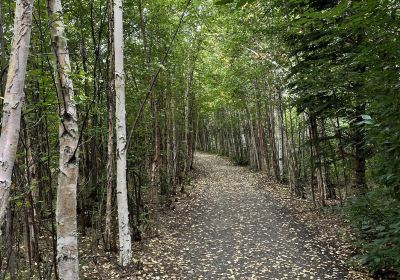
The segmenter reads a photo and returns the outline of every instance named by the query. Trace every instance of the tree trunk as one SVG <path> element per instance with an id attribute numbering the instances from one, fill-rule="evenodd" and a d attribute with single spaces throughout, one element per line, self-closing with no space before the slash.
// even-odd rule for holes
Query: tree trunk
<path id="1" fill-rule="evenodd" d="M 131 262 L 131 239 L 129 225 L 128 200 L 127 193 L 127 183 L 126 179 L 127 159 L 126 134 L 126 119 L 125 96 L 124 52 L 123 30 L 122 0 L 114 0 L 114 40 L 115 62 L 115 80 L 116 102 L 116 126 L 117 148 L 116 154 L 117 166 L 117 201 L 118 211 L 119 233 L 120 257 L 119 261 L 120 265 L 125 266 Z"/>
<path id="2" fill-rule="evenodd" d="M 5 48 L 5 44 L 3 26 L 3 3 L 4 2 L 0 1 L 0 96 L 3 97 L 4 95 L 4 88 L 5 84 L 4 82 L 3 71 L 5 68 L 5 55 L 6 57 Z"/>
<path id="3" fill-rule="evenodd" d="M 280 93 L 276 93 L 274 108 L 274 124 L 275 124 L 274 128 L 275 144 L 277 148 L 278 169 L 279 173 L 278 172 L 279 181 L 283 181 L 284 179 L 284 158 L 283 131 L 283 127 L 282 110 L 280 102 L 281 102 Z"/>
<path id="4" fill-rule="evenodd" d="M 27 122 L 24 116 L 21 118 L 24 133 L 25 151 L 25 162 L 26 168 L 25 172 L 26 176 L 27 187 L 25 199 L 30 202 L 25 206 L 27 214 L 25 218 L 26 219 L 28 228 L 27 229 L 28 236 L 27 240 L 27 246 L 30 250 L 29 256 L 31 261 L 32 256 L 38 262 L 37 253 L 38 253 L 37 246 L 37 239 L 36 214 L 35 203 L 37 199 L 37 170 L 36 165 L 33 158 L 32 151 L 32 146 L 28 129 Z"/>
<path id="5" fill-rule="evenodd" d="M 149 202 L 149 217 L 152 222 L 157 226 L 157 212 L 158 194 L 158 190 L 160 178 L 159 174 L 160 162 L 160 131 L 158 117 L 158 97 L 153 90 L 151 98 L 151 112 L 152 116 L 153 136 L 153 144 L 154 152 L 152 160 L 150 179 Z"/>
<path id="6" fill-rule="evenodd" d="M 0 228 L 3 222 L 6 210 L 8 204 L 12 173 L 16 155 L 19 138 L 20 126 L 21 112 L 25 97 L 23 92 L 30 41 L 31 33 L 33 0 L 17 0 L 16 5 L 14 25 L 14 34 L 13 38 L 6 86 L 4 98 L 2 124 L 0 140 Z"/>
<path id="7" fill-rule="evenodd" d="M 176 111 L 176 105 L 175 96 L 171 96 L 171 111 L 172 131 L 172 152 L 173 172 L 173 193 L 175 196 L 176 192 L 177 177 L 178 167 L 178 151 L 179 151 L 177 135 Z"/>
<path id="8" fill-rule="evenodd" d="M 184 114 L 184 150 L 185 148 L 184 155 L 184 166 L 183 177 L 185 178 L 187 174 L 188 170 L 188 166 L 189 148 L 189 116 L 190 96 L 189 98 L 190 92 L 190 87 L 189 76 L 190 74 L 188 73 L 186 84 L 185 97 L 184 96 L 185 101 Z M 184 185 L 182 185 L 182 193 L 184 189 Z"/>
<path id="9" fill-rule="evenodd" d="M 114 150 L 114 125 L 113 121 L 114 97 L 114 59 L 113 36 L 109 36 L 108 43 L 108 56 L 108 87 L 107 91 L 108 111 L 108 129 L 107 152 L 107 173 L 106 196 L 106 206 L 105 229 L 104 235 L 105 249 L 109 252 L 112 248 L 112 242 L 113 238 L 112 229 L 112 204 L 113 182 Z M 109 0 L 109 35 L 113 30 L 113 0 Z"/>
<path id="10" fill-rule="evenodd" d="M 286 154 L 288 173 L 288 177 L 291 190 L 297 196 L 295 197 L 305 198 L 305 196 L 304 191 L 302 187 L 299 183 L 298 176 L 298 165 L 296 155 L 295 143 L 294 142 L 293 137 L 289 138 L 288 133 L 288 129 L 286 125 L 284 125 L 283 128 L 283 137 L 285 142 L 286 150 Z M 284 116 L 284 121 L 281 122 L 283 123 L 289 123 L 287 122 L 286 113 Z M 291 110 L 290 107 L 289 110 Z"/>
<path id="11" fill-rule="evenodd" d="M 13 211 L 12 211 L 9 206 L 6 211 L 7 220 L 6 225 L 6 239 L 7 261 L 7 266 L 9 273 L 10 280 L 16 280 L 15 261 L 15 250 L 13 249 L 14 239 L 14 235 L 13 233 L 15 229 L 14 230 L 13 215 Z M 5 279 L 4 275 L 2 278 Z"/>
<path id="12" fill-rule="evenodd" d="M 261 122 L 261 118 L 260 105 L 258 99 L 257 101 L 256 106 L 257 111 L 255 112 L 257 113 L 256 120 L 257 133 L 258 143 L 259 154 L 260 164 L 260 170 L 262 170 L 266 169 L 267 165 L 266 157 L 265 153 L 264 136 L 264 130 L 263 126 Z"/>
<path id="13" fill-rule="evenodd" d="M 310 126 L 311 138 L 313 143 L 315 166 L 317 182 L 318 186 L 319 196 L 321 206 L 325 206 L 325 193 L 327 185 L 325 180 L 326 178 L 324 174 L 324 164 L 321 152 L 320 142 L 318 128 L 318 123 L 316 117 L 311 115 L 310 118 Z"/>
<path id="14" fill-rule="evenodd" d="M 61 0 L 48 0 L 48 10 L 50 22 L 52 39 L 52 49 L 54 53 L 57 91 L 60 104 L 59 109 L 60 118 L 61 122 L 59 128 L 59 146 L 60 152 L 56 212 L 57 234 L 57 256 L 58 270 L 60 279 L 79 279 L 79 269 L 77 237 L 76 202 L 76 195 L 79 167 L 78 168 L 79 160 L 78 144 L 79 138 L 76 107 L 74 97 L 73 83 L 69 75 L 71 69 L 63 19 Z"/>
<path id="15" fill-rule="evenodd" d="M 267 128 L 268 134 L 267 134 L 269 142 L 268 144 L 269 148 L 269 160 L 271 164 L 270 165 L 270 174 L 276 179 L 278 179 L 279 169 L 278 165 L 277 152 L 276 146 L 274 138 L 274 127 L 273 110 L 273 106 L 269 104 L 266 104 L 267 111 L 266 109 Z"/>

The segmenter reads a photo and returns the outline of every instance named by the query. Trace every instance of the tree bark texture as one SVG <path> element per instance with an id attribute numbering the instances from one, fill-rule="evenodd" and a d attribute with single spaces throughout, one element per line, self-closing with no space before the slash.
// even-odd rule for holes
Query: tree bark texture
<path id="1" fill-rule="evenodd" d="M 116 126 L 117 148 L 116 154 L 117 168 L 117 196 L 118 218 L 119 227 L 120 265 L 125 266 L 129 264 L 131 260 L 131 239 L 129 225 L 128 205 L 126 172 L 127 166 L 126 125 L 125 91 L 124 57 L 123 23 L 123 17 L 122 0 L 114 0 L 114 40 L 115 62 L 115 80 L 116 102 Z"/>
<path id="2" fill-rule="evenodd" d="M 71 69 L 70 61 L 65 32 L 65 26 L 63 20 L 62 4 L 60 0 L 48 0 L 48 11 L 50 23 L 50 29 L 52 40 L 52 48 L 55 60 L 55 73 L 59 105 L 60 122 L 59 129 L 59 149 L 60 153 L 56 211 L 57 237 L 57 259 L 59 278 L 67 280 L 75 279 L 79 279 L 79 262 L 78 258 L 76 198 L 79 168 L 79 156 L 78 145 L 79 137 L 76 105 L 74 99 L 74 94 L 73 83 L 70 77 Z"/>
<path id="3" fill-rule="evenodd" d="M 17 0 L 16 5 L 14 24 L 14 34 L 12 42 L 11 52 L 5 92 L 3 106 L 2 126 L 0 140 L 0 226 L 2 225 L 8 204 L 11 184 L 11 180 L 17 149 L 19 139 L 21 112 L 24 101 L 24 87 L 26 70 L 30 44 L 32 20 L 32 16 L 33 0 Z"/>

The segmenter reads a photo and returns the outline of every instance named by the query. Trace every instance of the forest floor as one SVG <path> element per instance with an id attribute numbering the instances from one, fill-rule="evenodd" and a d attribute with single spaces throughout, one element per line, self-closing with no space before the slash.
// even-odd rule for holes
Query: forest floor
<path id="1" fill-rule="evenodd" d="M 101 269 L 97 271 L 98 279 L 164 279 L 369 279 L 366 275 L 350 270 L 347 261 L 352 253 L 351 246 L 347 243 L 351 236 L 349 229 L 336 214 L 330 213 L 321 214 L 312 209 L 312 205 L 291 198 L 286 186 L 274 183 L 259 172 L 252 172 L 246 167 L 236 166 L 226 159 L 213 155 L 197 153 L 195 166 L 197 175 L 187 188 L 187 196 L 179 198 L 173 211 L 167 211 L 160 215 L 160 233 L 157 237 L 146 240 L 135 254 L 136 262 L 135 268 L 130 272 L 119 269 L 113 264 L 100 264 Z M 81 269 L 82 279 L 93 279 L 94 271 L 90 265 Z"/>

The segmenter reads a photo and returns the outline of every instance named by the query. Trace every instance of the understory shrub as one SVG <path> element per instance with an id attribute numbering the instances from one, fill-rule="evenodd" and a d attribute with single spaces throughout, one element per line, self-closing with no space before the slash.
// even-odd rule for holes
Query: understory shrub
<path id="1" fill-rule="evenodd" d="M 354 257 L 369 269 L 372 274 L 379 275 L 385 275 L 392 274 L 400 276 L 400 201 L 393 197 L 391 189 L 385 188 L 378 188 L 362 196 L 350 199 L 345 208 L 345 213 L 356 232 L 357 236 L 356 246 L 359 248 L 359 254 Z"/>

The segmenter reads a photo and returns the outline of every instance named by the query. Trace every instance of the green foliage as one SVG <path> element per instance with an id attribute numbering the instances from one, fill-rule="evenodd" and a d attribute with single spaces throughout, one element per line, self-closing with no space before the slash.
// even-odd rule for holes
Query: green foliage
<path id="1" fill-rule="evenodd" d="M 361 251 L 355 258 L 363 265 L 367 266 L 371 272 L 378 274 L 387 273 L 391 271 L 400 273 L 400 204 L 398 200 L 393 198 L 390 189 L 386 188 L 382 188 L 371 192 L 366 195 L 350 200 L 345 208 L 345 212 L 351 223 L 358 235 L 357 245 Z"/>
<path id="2" fill-rule="evenodd" d="M 399 202 L 400 170 L 399 103 L 398 64 L 400 60 L 400 52 L 398 47 L 399 21 L 398 13 L 400 5 L 394 1 L 342 1 L 333 1 L 327 6 L 324 1 L 290 1 L 284 7 L 292 17 L 288 34 L 285 38 L 297 62 L 291 69 L 290 84 L 299 109 L 311 112 L 322 118 L 341 118 L 350 127 L 346 131 L 350 136 L 347 148 L 351 153 L 361 141 L 363 155 L 369 159 L 370 170 L 368 172 L 373 191 L 352 201 L 347 209 L 350 221 L 358 231 L 360 252 L 359 259 L 375 273 L 390 270 L 400 272 L 400 213 Z"/>
<path id="3" fill-rule="evenodd" d="M 172 147 L 178 147 L 176 161 L 184 159 L 185 93 L 188 89 L 188 72 L 192 66 L 194 74 L 192 87 L 194 103 L 192 118 L 197 124 L 190 129 L 194 132 L 201 125 L 206 133 L 230 137 L 236 131 L 239 136 L 235 140 L 239 147 L 233 159 L 239 165 L 249 164 L 249 138 L 250 124 L 260 124 L 260 131 L 266 135 L 275 129 L 266 125 L 274 113 L 274 107 L 282 107 L 288 134 L 292 139 L 295 156 L 298 160 L 298 178 L 309 188 L 313 160 L 309 140 L 302 141 L 309 133 L 309 116 L 315 116 L 322 131 L 318 141 L 331 176 L 347 190 L 354 176 L 353 162 L 360 154 L 367 163 L 366 177 L 372 192 L 350 201 L 346 209 L 349 219 L 358 233 L 360 252 L 358 259 L 375 273 L 391 270 L 400 272 L 400 93 L 399 75 L 400 71 L 400 0 L 273 0 L 267 1 L 245 0 L 193 0 L 166 62 L 160 65 L 185 1 L 171 0 L 124 1 L 127 121 L 129 130 L 136 116 L 156 69 L 163 68 L 151 98 L 151 106 L 145 106 L 143 118 L 138 125 L 129 149 L 129 168 L 133 168 L 147 178 L 155 149 L 155 121 L 157 119 L 161 136 L 161 162 L 169 162 Z M 108 10 L 107 1 L 78 1 L 64 0 L 63 4 L 72 68 L 70 75 L 73 80 L 79 115 L 79 128 L 82 134 L 78 213 L 100 213 L 104 197 L 107 151 L 109 70 L 111 61 L 108 39 L 112 36 L 107 17 Z M 35 202 L 43 216 L 49 216 L 53 209 L 58 161 L 59 100 L 56 91 L 45 0 L 35 1 L 31 48 L 25 88 L 26 98 L 24 113 L 28 128 L 21 130 L 31 141 L 32 156 L 37 169 L 37 188 L 27 189 L 12 197 L 17 209 L 26 207 L 25 192 L 40 190 L 40 200 Z M 10 1 L 2 11 L 5 47 L 0 51 L 6 61 L 11 43 L 14 2 Z M 168 195 L 172 175 L 161 168 L 161 191 Z M 138 230 L 141 234 L 153 226 L 149 217 L 140 212 Z M 19 158 L 20 169 L 25 171 L 26 151 L 21 148 Z M 274 145 L 265 136 L 265 151 Z M 166 137 L 173 130 L 172 123 L 177 135 Z M 158 105 L 158 113 L 151 112 Z M 266 155 L 273 161 L 273 153 Z"/>
<path id="4" fill-rule="evenodd" d="M 233 0 L 218 0 L 220 1 L 216 1 L 215 4 L 216 5 L 222 5 L 230 3 L 232 3 L 235 1 Z"/>
<path id="5" fill-rule="evenodd" d="M 236 8 L 239 8 L 244 6 L 248 4 L 250 4 L 256 1 L 257 0 L 236 0 L 238 1 L 232 0 L 219 0 L 214 2 L 215 5 L 223 5 L 233 3 L 237 2 L 236 3 Z"/>
<path id="6" fill-rule="evenodd" d="M 354 161 L 363 158 L 366 165 L 366 178 L 371 192 L 352 201 L 347 209 L 350 220 L 359 232 L 360 260 L 374 272 L 389 270 L 399 271 L 400 251 L 399 244 L 400 155 L 400 101 L 399 96 L 400 50 L 399 46 L 400 2 L 391 0 L 374 0 L 358 1 L 338 0 L 333 1 L 319 0 L 259 1 L 245 9 L 234 9 L 253 1 L 222 0 L 213 2 L 221 10 L 220 21 L 214 26 L 219 34 L 223 33 L 222 39 L 209 42 L 211 51 L 205 51 L 205 56 L 213 60 L 203 60 L 205 74 L 199 78 L 202 87 L 200 100 L 201 110 L 212 120 L 218 119 L 219 113 L 240 108 L 254 110 L 253 84 L 261 81 L 267 83 L 266 91 L 287 87 L 288 96 L 283 99 L 287 105 L 295 105 L 297 113 L 316 116 L 324 131 L 319 144 L 327 161 L 344 174 L 343 184 L 351 185 L 357 172 Z M 228 121 L 219 121 L 219 129 L 232 126 Z M 242 158 L 235 158 L 236 162 L 245 163 Z M 229 99 L 229 106 L 224 106 Z"/>

